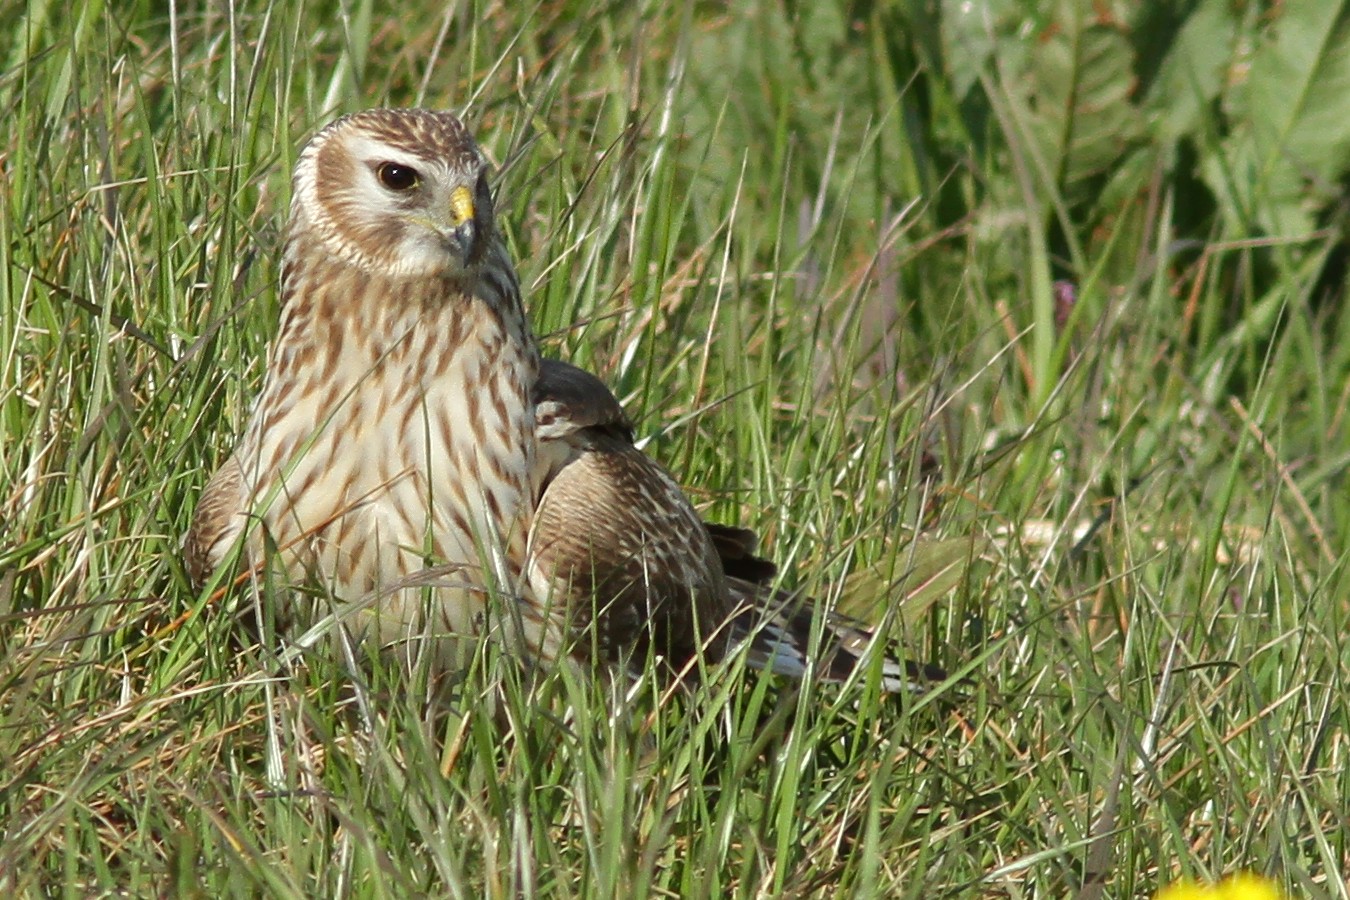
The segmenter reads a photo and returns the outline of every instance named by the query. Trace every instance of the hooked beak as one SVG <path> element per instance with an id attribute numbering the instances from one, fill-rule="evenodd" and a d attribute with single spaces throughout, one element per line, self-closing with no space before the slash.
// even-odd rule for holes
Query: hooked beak
<path id="1" fill-rule="evenodd" d="M 473 194 L 467 187 L 459 186 L 454 189 L 449 198 L 448 227 L 445 236 L 452 251 L 458 258 L 462 265 L 467 265 L 474 258 L 478 236 Z"/>

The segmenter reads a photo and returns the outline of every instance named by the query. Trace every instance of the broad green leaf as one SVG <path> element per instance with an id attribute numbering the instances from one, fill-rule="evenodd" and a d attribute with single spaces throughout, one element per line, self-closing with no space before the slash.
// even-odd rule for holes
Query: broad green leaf
<path id="1" fill-rule="evenodd" d="M 1067 9 L 1050 33 L 1041 37 L 1032 59 L 1033 68 L 1023 75 L 1022 87 L 1034 118 L 1031 124 L 1039 141 L 1048 172 L 1070 200 L 1086 180 L 1110 171 L 1125 147 L 1139 137 L 1141 126 L 1139 113 L 1132 99 L 1134 52 L 1125 35 L 1116 25 L 1092 22 L 1085 14 L 1077 16 Z"/>
<path id="2" fill-rule="evenodd" d="M 1234 56 L 1238 22 L 1232 6 L 1227 0 L 1204 0 L 1190 16 L 1178 34 L 1154 81 L 1144 106 L 1155 116 L 1160 138 L 1174 140 L 1190 136 L 1203 127 L 1207 110 L 1223 89 L 1226 72 Z"/>
<path id="3" fill-rule="evenodd" d="M 996 53 L 1007 59 L 1008 53 L 1016 54 L 1024 49 L 1025 41 L 1017 35 L 1018 27 L 1028 16 L 1025 8 L 1008 0 L 943 0 L 941 7 L 941 27 L 942 49 L 953 96 L 961 101 L 978 82 L 980 76 Z"/>
<path id="4" fill-rule="evenodd" d="M 1234 93 L 1230 113 L 1240 118 L 1217 156 L 1207 157 L 1202 168 L 1206 178 L 1224 202 L 1225 216 L 1244 231 L 1253 225 L 1272 236 L 1300 236 L 1314 229 L 1318 213 L 1341 195 L 1338 182 L 1350 167 L 1350 23 L 1345 2 L 1295 0 L 1279 7 L 1278 15 L 1255 48 L 1239 89 Z"/>

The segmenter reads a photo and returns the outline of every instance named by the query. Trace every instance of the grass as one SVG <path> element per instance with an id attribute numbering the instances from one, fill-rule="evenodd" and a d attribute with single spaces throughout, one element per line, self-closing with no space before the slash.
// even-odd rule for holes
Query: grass
<path id="1" fill-rule="evenodd" d="M 955 15 L 922 5 L 431 4 L 395 18 L 373 2 L 296 4 L 227 4 L 5 5 L 0 50 L 0 698 L 0 884 L 13 893 L 73 895 L 1137 897 L 1174 878 L 1257 869 L 1302 897 L 1344 897 L 1347 862 L 1346 421 L 1350 357 L 1337 212 L 1289 235 L 1224 212 L 1213 172 L 1239 170 L 1238 132 L 1169 143 L 1188 104 L 1142 108 L 1131 131 L 1069 164 L 1047 104 L 1025 103 L 1019 74 L 1052 64 L 1054 8 L 1026 14 L 1043 41 L 1008 41 L 962 68 Z M 923 698 L 881 698 L 868 686 L 795 685 L 733 668 L 689 697 L 560 670 L 529 684 L 489 646 L 451 703 L 438 702 L 372 660 L 353 667 L 319 654 L 283 678 L 271 646 L 250 644 L 227 604 L 192 592 L 176 553 L 199 489 L 240 430 L 276 320 L 276 262 L 290 167 L 306 135 L 336 114 L 365 106 L 416 103 L 463 110 L 499 165 L 499 207 L 545 348 L 600 372 L 639 419 L 641 433 L 711 518 L 754 526 L 793 584 L 894 625 L 907 648 L 971 680 Z M 1055 322 L 1050 280 L 1071 279 L 1078 297 L 1066 322 Z M 1171 85 L 1171 63 L 1142 54 L 1138 68 Z M 1259 38 L 1269 22 L 1250 15 L 1233 26 Z"/>

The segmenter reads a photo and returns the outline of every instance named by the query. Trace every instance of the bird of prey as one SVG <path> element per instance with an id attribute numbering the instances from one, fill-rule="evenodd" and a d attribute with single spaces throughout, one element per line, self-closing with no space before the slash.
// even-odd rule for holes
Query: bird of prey
<path id="1" fill-rule="evenodd" d="M 677 671 L 695 658 L 714 663 L 744 642 L 749 663 L 784 673 L 840 680 L 850 675 L 870 635 L 832 618 L 810 654 L 811 613 L 794 596 L 772 588 L 773 566 L 754 555 L 753 534 L 703 523 L 669 473 L 633 446 L 631 426 L 614 396 L 597 378 L 562 362 L 542 362 L 523 309 L 516 273 L 496 225 L 483 156 L 459 119 L 442 111 L 378 109 L 349 115 L 322 129 L 299 155 L 282 264 L 280 329 L 268 352 L 264 382 L 241 440 L 203 492 L 184 546 L 188 573 L 201 584 L 238 548 L 252 572 L 274 571 L 297 589 L 266 592 L 293 629 L 339 619 L 354 634 L 383 647 L 428 652 L 439 669 L 462 667 L 479 638 L 489 631 L 525 657 L 546 662 L 564 657 L 629 668 L 655 653 Z M 883 687 L 897 690 L 913 672 L 884 661 Z"/>
<path id="2" fill-rule="evenodd" d="M 537 493 L 532 388 L 538 373 L 538 353 L 522 307 L 517 277 L 494 220 L 484 158 L 460 120 L 449 114 L 416 110 L 371 110 L 342 118 L 320 130 L 297 159 L 281 272 L 281 323 L 268 354 L 264 382 L 241 440 L 202 493 L 184 549 L 189 571 L 198 581 L 218 567 L 238 540 L 250 567 L 275 566 L 286 579 L 318 590 L 269 592 L 285 604 L 280 617 L 307 628 L 331 612 L 384 646 L 402 645 L 453 667 L 463 661 L 461 636 L 482 631 L 489 587 L 513 592 L 519 582 L 530 511 Z M 543 621 L 523 602 L 521 628 L 538 645 Z M 441 573 L 434 588 L 409 584 L 433 567 Z"/>

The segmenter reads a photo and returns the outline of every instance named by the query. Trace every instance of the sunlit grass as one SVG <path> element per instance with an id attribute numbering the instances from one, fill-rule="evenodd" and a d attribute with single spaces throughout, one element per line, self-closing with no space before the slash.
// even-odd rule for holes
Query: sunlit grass
<path id="1" fill-rule="evenodd" d="M 0 55 L 0 527 L 0 884 L 16 893 L 331 896 L 1143 896 L 1180 877 L 1254 869 L 1309 896 L 1344 896 L 1346 764 L 1344 554 L 1348 321 L 1315 289 L 1332 237 L 1277 279 L 1261 248 L 1175 207 L 1182 180 L 1130 168 L 1113 183 L 1090 235 L 1053 236 L 1074 210 L 1010 136 L 1037 133 L 987 71 L 990 133 L 975 133 L 923 48 L 923 16 L 896 9 L 601 7 L 560 0 L 534 5 L 431 5 L 393 17 L 377 4 L 93 5 L 74 15 L 36 4 L 5 9 Z M 710 517 L 755 527 L 792 584 L 886 620 L 905 648 L 969 679 L 932 697 L 882 698 L 868 686 L 792 685 L 735 667 L 689 694 L 570 669 L 531 674 L 491 646 L 449 696 L 419 690 L 375 659 L 352 666 L 319 652 L 288 669 L 235 624 L 242 597 L 197 596 L 186 583 L 177 548 L 199 490 L 239 433 L 276 320 L 276 256 L 295 152 L 312 130 L 344 110 L 410 102 L 464 111 L 500 170 L 498 205 L 545 349 L 598 371 L 625 401 L 643 438 Z M 1047 315 L 1044 280 L 1073 265 L 1079 304 L 1061 327 Z"/>

